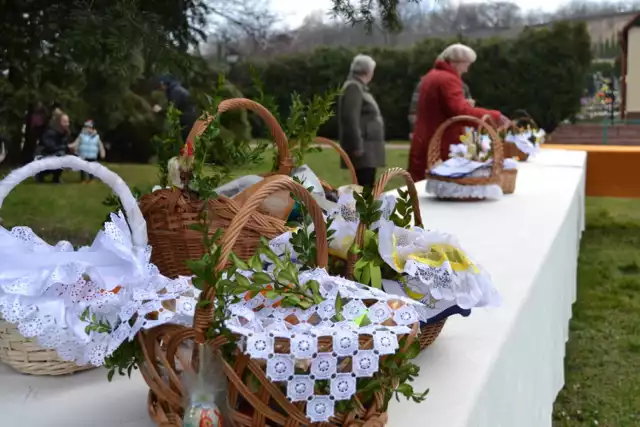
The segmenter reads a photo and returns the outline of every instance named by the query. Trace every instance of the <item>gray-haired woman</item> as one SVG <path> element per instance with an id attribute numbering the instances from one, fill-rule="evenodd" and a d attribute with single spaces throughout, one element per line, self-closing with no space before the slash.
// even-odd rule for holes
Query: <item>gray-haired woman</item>
<path id="1" fill-rule="evenodd" d="M 343 86 L 343 91 L 338 104 L 339 134 L 340 144 L 349 156 L 354 166 L 359 183 L 361 186 L 372 188 L 376 178 L 376 168 L 385 166 L 385 146 L 384 123 L 379 107 L 367 86 L 373 76 L 376 64 L 370 56 L 364 55 L 357 55 L 353 60 L 350 67 L 350 73 Z"/>

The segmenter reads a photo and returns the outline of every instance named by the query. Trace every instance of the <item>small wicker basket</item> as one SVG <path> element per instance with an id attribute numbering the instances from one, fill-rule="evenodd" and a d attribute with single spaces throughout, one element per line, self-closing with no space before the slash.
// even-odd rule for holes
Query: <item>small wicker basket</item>
<path id="1" fill-rule="evenodd" d="M 505 155 L 505 158 L 514 158 L 521 162 L 525 162 L 529 159 L 529 154 L 523 152 L 518 148 L 516 144 L 504 141 L 503 142 L 503 147 Z M 536 123 L 532 118 L 527 116 L 525 116 L 515 119 L 509 124 L 499 129 L 500 133 L 504 132 L 505 134 L 510 130 L 517 132 L 519 131 L 519 126 L 522 122 L 528 124 L 534 128 L 538 127 Z"/>
<path id="2" fill-rule="evenodd" d="M 490 124 L 485 120 L 470 116 L 457 116 L 449 119 L 440 125 L 429 143 L 426 180 L 453 183 L 463 186 L 480 186 L 495 185 L 502 186 L 504 172 L 503 165 L 504 158 L 503 147 L 496 132 Z M 490 175 L 486 177 L 471 177 L 453 178 L 434 175 L 430 173 L 431 169 L 440 161 L 440 157 L 442 138 L 444 133 L 449 126 L 459 122 L 474 123 L 480 129 L 485 130 L 492 140 L 493 154 L 493 160 Z M 441 200 L 458 201 L 473 201 L 482 200 L 485 198 L 479 197 L 454 198 L 441 194 L 435 194 L 436 198 Z"/>
<path id="3" fill-rule="evenodd" d="M 6 197 L 19 183 L 43 171 L 67 168 L 78 171 L 84 171 L 93 175 L 111 188 L 121 199 L 131 228 L 134 243 L 137 247 L 146 248 L 147 244 L 147 237 L 145 224 L 136 202 L 127 185 L 119 176 L 98 163 L 90 163 L 74 156 L 64 156 L 60 157 L 50 157 L 35 161 L 12 172 L 0 183 L 0 208 Z M 72 362 L 60 360 L 55 349 L 44 349 L 35 342 L 22 336 L 14 325 L 0 318 L 0 361 L 5 363 L 21 373 L 35 375 L 48 375 L 53 376 L 69 374 L 93 368 L 91 366 L 79 366 Z"/>
<path id="4" fill-rule="evenodd" d="M 182 427 L 182 417 L 185 391 L 179 377 L 182 370 L 195 370 L 195 351 L 190 357 L 180 351 L 189 340 L 203 344 L 205 333 L 214 318 L 212 308 L 197 308 L 192 328 L 170 325 L 163 325 L 138 334 L 144 356 L 141 372 L 150 388 L 148 403 L 150 416 L 157 425 L 164 427 Z M 233 365 L 222 359 L 223 369 L 227 378 L 229 407 L 232 424 L 241 427 L 299 427 L 313 425 L 305 416 L 305 402 L 291 403 L 278 386 L 268 379 L 261 363 L 237 351 Z M 326 267 L 328 259 L 328 248 L 322 212 L 305 188 L 286 177 L 274 177 L 267 180 L 238 214 L 223 236 L 222 255 L 218 268 L 222 267 L 255 209 L 272 193 L 285 190 L 293 192 L 307 207 L 314 222 L 316 232 L 317 266 Z M 341 426 L 356 427 L 383 427 L 388 417 L 382 409 L 384 398 L 378 391 L 368 408 L 358 403 L 350 413 L 336 413 L 328 423 L 321 423 L 323 427 Z M 245 383 L 245 377 L 251 373 L 258 381 L 258 391 L 252 391 Z M 210 351 L 215 351 L 225 341 L 222 336 L 208 342 Z M 200 297 L 205 300 L 212 300 L 214 288 L 208 288 Z M 406 344 L 412 343 L 418 328 L 414 328 Z M 330 339 L 323 351 L 330 351 Z M 361 345 L 373 345 L 361 340 Z M 326 344 L 319 343 L 321 349 Z"/>

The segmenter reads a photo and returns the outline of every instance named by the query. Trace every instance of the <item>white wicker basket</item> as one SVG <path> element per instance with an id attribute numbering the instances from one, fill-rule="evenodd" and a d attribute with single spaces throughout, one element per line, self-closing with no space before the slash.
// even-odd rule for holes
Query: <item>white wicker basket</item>
<path id="1" fill-rule="evenodd" d="M 62 156 L 60 157 L 50 157 L 35 161 L 21 168 L 14 170 L 0 182 L 0 209 L 7 195 L 20 183 L 42 171 L 61 169 L 70 169 L 76 171 L 84 171 L 93 175 L 108 186 L 120 197 L 131 229 L 133 242 L 136 247 L 147 247 L 146 224 L 135 199 L 127 185 L 118 175 L 96 162 L 91 163 L 74 156 Z M 35 342 L 22 336 L 14 325 L 0 318 L 0 361 L 5 363 L 21 373 L 35 375 L 64 375 L 91 368 L 93 366 L 79 366 L 72 362 L 64 361 L 58 357 L 56 350 L 42 348 Z"/>

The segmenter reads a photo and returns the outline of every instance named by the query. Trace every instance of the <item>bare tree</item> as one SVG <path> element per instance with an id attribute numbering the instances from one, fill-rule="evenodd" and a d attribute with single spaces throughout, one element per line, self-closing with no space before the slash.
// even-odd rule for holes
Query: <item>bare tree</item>
<path id="1" fill-rule="evenodd" d="M 209 0 L 209 10 L 211 14 L 211 34 L 209 38 L 210 42 L 207 50 L 207 54 L 220 54 L 220 45 L 225 50 L 232 45 L 237 49 L 243 50 L 245 54 L 249 55 L 265 50 L 269 39 L 274 33 L 274 28 L 281 20 L 280 16 L 271 10 L 269 0 Z"/>

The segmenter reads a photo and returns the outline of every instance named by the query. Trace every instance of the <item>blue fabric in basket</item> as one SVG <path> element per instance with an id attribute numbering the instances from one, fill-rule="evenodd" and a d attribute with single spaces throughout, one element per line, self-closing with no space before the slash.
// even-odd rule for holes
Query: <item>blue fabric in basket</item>
<path id="1" fill-rule="evenodd" d="M 423 326 L 436 323 L 449 317 L 458 314 L 464 317 L 468 317 L 471 313 L 471 309 L 463 309 L 456 305 L 446 309 L 435 316 L 428 319 L 427 322 L 420 322 L 422 327 Z"/>

